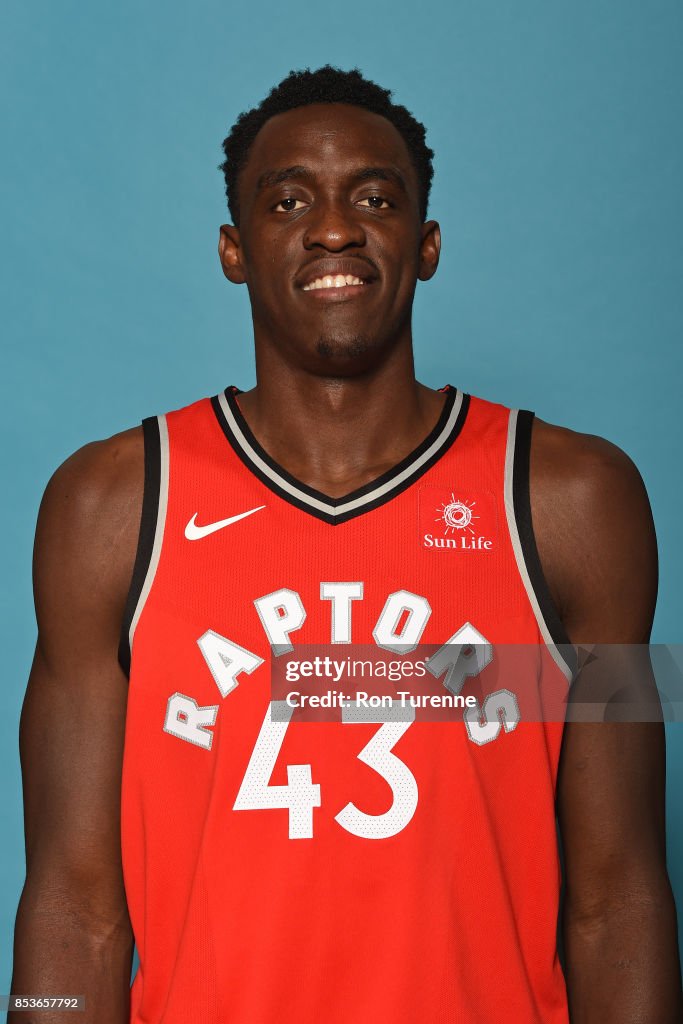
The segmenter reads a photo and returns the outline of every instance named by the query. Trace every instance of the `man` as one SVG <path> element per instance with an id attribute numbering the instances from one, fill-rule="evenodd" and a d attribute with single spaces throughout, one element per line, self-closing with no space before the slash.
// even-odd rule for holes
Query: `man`
<path id="1" fill-rule="evenodd" d="M 269 665 L 297 644 L 359 643 L 390 651 L 435 644 L 447 658 L 433 685 L 443 693 L 449 643 L 546 644 L 559 671 L 570 674 L 560 644 L 647 643 L 655 605 L 656 546 L 648 501 L 638 471 L 617 447 L 446 388 L 433 392 L 414 378 L 410 313 L 417 281 L 432 278 L 439 260 L 440 227 L 426 217 L 432 169 L 423 127 L 383 89 L 359 76 L 329 68 L 289 75 L 257 109 L 241 116 L 224 143 L 227 193 L 233 224 L 221 227 L 219 250 L 225 277 L 248 288 L 253 316 L 258 386 L 246 393 L 234 388 L 77 452 L 57 471 L 47 488 L 37 527 L 35 577 L 39 638 L 22 718 L 21 747 L 25 786 L 27 877 L 17 916 L 13 993 L 85 993 L 87 1021 L 364 1024 L 368 1022 L 673 1023 L 681 1014 L 675 912 L 665 864 L 663 800 L 664 750 L 660 725 L 551 724 L 521 720 L 499 689 L 460 722 L 349 720 L 299 723 L 272 715 Z M 565 858 L 564 973 L 556 951 L 559 882 L 555 795 Z M 131 998 L 128 987 L 134 935 L 141 961 Z"/>

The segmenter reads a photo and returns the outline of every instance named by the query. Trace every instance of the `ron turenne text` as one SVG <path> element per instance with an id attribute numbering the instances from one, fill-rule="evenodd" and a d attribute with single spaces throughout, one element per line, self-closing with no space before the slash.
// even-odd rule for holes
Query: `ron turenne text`
<path id="1" fill-rule="evenodd" d="M 477 706 L 476 696 L 471 695 L 466 696 L 449 694 L 439 695 L 416 695 L 406 691 L 397 691 L 395 695 L 384 695 L 370 694 L 364 691 L 356 691 L 350 695 L 338 690 L 328 690 L 319 694 L 305 694 L 298 691 L 291 691 L 286 694 L 285 700 L 288 706 L 294 708 L 308 707 L 313 708 L 391 708 L 395 706 L 406 708 L 468 708 Z"/>

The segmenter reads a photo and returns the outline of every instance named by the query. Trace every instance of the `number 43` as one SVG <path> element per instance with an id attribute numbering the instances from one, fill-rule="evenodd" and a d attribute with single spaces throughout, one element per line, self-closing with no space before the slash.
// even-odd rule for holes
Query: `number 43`
<path id="1" fill-rule="evenodd" d="M 313 838 L 313 809 L 321 806 L 320 785 L 312 781 L 311 765 L 287 765 L 287 785 L 269 785 L 294 709 L 283 702 L 270 702 L 234 805 L 234 810 L 289 809 L 289 839 Z M 393 753 L 393 747 L 412 725 L 415 713 L 413 708 L 401 708 L 401 721 L 387 721 L 392 709 L 384 709 L 382 718 L 370 709 L 344 709 L 343 722 L 374 722 L 382 725 L 357 756 L 359 760 L 377 772 L 388 784 L 392 793 L 392 803 L 387 811 L 378 815 L 366 814 L 350 801 L 334 818 L 347 831 L 361 838 L 384 839 L 395 835 L 404 829 L 412 819 L 418 804 L 418 788 L 416 780 L 408 766 Z M 481 708 L 470 708 L 464 717 L 469 736 L 479 746 L 496 738 L 502 728 L 511 732 L 519 722 L 519 709 L 514 695 L 508 689 L 489 694 Z M 278 709 L 275 720 L 271 714 L 275 705 Z"/>

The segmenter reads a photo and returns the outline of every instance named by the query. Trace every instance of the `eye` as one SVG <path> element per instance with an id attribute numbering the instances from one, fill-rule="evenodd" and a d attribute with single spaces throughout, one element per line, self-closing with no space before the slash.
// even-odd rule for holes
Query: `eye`
<path id="1" fill-rule="evenodd" d="M 359 201 L 360 204 L 367 204 L 369 208 L 378 209 L 389 208 L 390 204 L 384 197 L 377 195 L 370 195 Z"/>
<path id="2" fill-rule="evenodd" d="M 276 211 L 283 212 L 292 212 L 303 207 L 305 204 L 300 200 L 293 197 L 285 197 L 276 204 L 274 208 Z"/>

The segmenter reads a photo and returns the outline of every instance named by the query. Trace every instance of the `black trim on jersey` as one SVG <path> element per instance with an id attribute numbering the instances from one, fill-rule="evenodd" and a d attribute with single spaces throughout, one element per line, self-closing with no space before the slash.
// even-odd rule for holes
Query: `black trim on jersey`
<path id="1" fill-rule="evenodd" d="M 464 425 L 470 402 L 469 394 L 462 394 L 462 403 L 453 427 L 435 453 L 403 481 L 376 498 L 344 513 L 335 516 L 312 506 L 278 485 L 277 481 L 265 473 L 254 463 L 233 433 L 216 396 L 211 399 L 216 417 L 231 447 L 243 463 L 265 486 L 289 503 L 331 525 L 338 525 L 379 507 L 397 496 L 417 481 L 440 459 L 456 440 Z M 307 485 L 293 476 L 269 455 L 254 436 L 239 407 L 235 396 L 242 392 L 236 388 L 226 388 L 224 394 L 232 412 L 248 444 L 273 472 L 304 494 L 331 507 L 337 507 L 365 496 L 384 486 L 407 469 L 431 446 L 443 430 L 450 416 L 459 391 L 449 384 L 443 409 L 435 426 L 417 448 L 392 468 L 367 484 L 340 497 L 334 498 Z"/>
<path id="2" fill-rule="evenodd" d="M 151 559 L 156 530 L 161 478 L 161 451 L 158 418 L 150 416 L 142 421 L 144 445 L 144 484 L 142 510 L 134 567 L 122 623 L 118 653 L 119 664 L 128 678 L 130 674 L 131 654 L 129 639 L 130 629 L 142 591 Z"/>
<path id="3" fill-rule="evenodd" d="M 534 413 L 527 410 L 519 410 L 517 420 L 512 483 L 514 511 L 523 557 L 541 613 L 554 644 L 559 647 L 564 661 L 573 672 L 576 662 L 576 655 L 554 602 L 542 568 L 532 523 L 530 495 L 530 451 Z"/>

